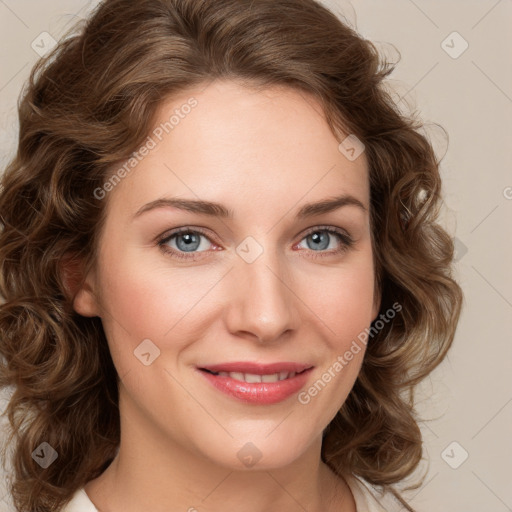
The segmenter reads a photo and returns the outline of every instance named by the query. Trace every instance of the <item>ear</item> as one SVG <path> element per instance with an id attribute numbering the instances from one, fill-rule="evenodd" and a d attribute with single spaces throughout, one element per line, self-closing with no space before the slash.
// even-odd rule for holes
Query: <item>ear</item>
<path id="1" fill-rule="evenodd" d="M 68 254 L 61 260 L 60 269 L 63 283 L 65 288 L 66 294 L 72 302 L 74 311 L 83 316 L 90 317 L 100 316 L 100 308 L 96 297 L 95 280 L 95 275 L 93 270 L 86 273 L 84 267 L 82 260 L 73 255 Z"/>

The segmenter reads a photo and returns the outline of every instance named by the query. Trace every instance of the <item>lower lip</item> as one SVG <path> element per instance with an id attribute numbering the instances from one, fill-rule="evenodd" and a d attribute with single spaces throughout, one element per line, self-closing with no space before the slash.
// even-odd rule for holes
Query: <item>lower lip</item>
<path id="1" fill-rule="evenodd" d="M 303 387 L 307 380 L 312 369 L 311 368 L 291 378 L 280 381 L 274 382 L 246 383 L 229 377 L 215 375 L 203 370 L 198 370 L 215 388 L 228 395 L 237 399 L 248 403 L 266 405 L 280 402 L 288 398 L 299 391 Z"/>

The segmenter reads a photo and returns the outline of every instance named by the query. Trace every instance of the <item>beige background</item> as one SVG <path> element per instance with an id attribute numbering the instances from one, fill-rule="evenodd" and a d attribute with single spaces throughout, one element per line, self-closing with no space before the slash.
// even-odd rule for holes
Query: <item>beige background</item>
<path id="1" fill-rule="evenodd" d="M 425 440 L 426 461 L 422 468 L 429 469 L 424 484 L 409 496 L 418 512 L 503 512 L 512 510 L 512 443 L 510 439 L 512 420 L 512 278 L 512 241 L 510 223 L 512 219 L 512 58 L 512 0 L 451 0 L 447 1 L 407 0 L 378 1 L 374 0 L 324 0 L 341 14 L 365 37 L 375 42 L 389 56 L 397 55 L 390 43 L 398 49 L 402 58 L 392 76 L 391 84 L 401 105 L 417 107 L 425 121 L 442 125 L 449 133 L 448 147 L 438 127 L 430 126 L 428 132 L 439 152 L 446 155 L 442 163 L 445 205 L 443 219 L 458 246 L 457 274 L 465 293 L 465 306 L 453 348 L 448 358 L 420 389 L 418 410 L 425 421 L 421 425 Z M 16 148 L 16 101 L 22 85 L 38 56 L 32 45 L 42 52 L 50 40 L 44 31 L 57 40 L 69 25 L 87 13 L 97 1 L 75 0 L 0 0 L 0 167 L 5 164 Z M 7 497 L 0 501 L 0 512 L 11 510 Z M 399 511 L 402 507 L 389 502 L 389 510 Z M 0 489 L 0 499 L 6 492 Z"/>

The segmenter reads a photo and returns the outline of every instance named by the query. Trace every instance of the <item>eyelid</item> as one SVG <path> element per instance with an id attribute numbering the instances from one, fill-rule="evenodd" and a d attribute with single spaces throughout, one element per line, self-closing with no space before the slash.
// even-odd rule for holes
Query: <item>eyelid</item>
<path id="1" fill-rule="evenodd" d="M 200 234 L 204 236 L 213 243 L 212 238 L 213 238 L 209 231 L 204 228 L 197 227 L 193 226 L 183 226 L 185 227 L 176 228 L 168 230 L 162 234 L 156 237 L 156 242 L 160 243 L 165 242 L 172 238 L 172 237 L 182 233 L 189 233 L 191 232 Z"/>
<path id="2" fill-rule="evenodd" d="M 320 231 L 323 231 L 337 235 L 340 239 L 341 248 L 327 251 L 319 251 L 315 254 L 317 251 L 310 250 L 305 252 L 312 252 L 314 255 L 313 258 L 336 255 L 341 254 L 351 248 L 356 241 L 345 229 L 330 225 L 317 225 L 307 229 L 301 233 L 301 237 L 298 242 L 294 244 L 294 247 L 310 234 Z M 192 255 L 196 255 L 209 252 L 209 251 L 190 252 L 178 251 L 174 249 L 170 248 L 165 249 L 165 244 L 174 237 L 182 233 L 196 233 L 201 235 L 208 239 L 210 243 L 217 245 L 209 234 L 209 230 L 191 225 L 172 229 L 159 236 L 156 241 L 163 251 L 167 253 L 171 253 L 178 258 L 185 259 L 192 261 L 196 258 Z M 303 252 L 303 249 L 298 252 Z"/>
<path id="3" fill-rule="evenodd" d="M 310 228 L 303 232 L 301 240 L 310 234 L 314 233 L 318 231 L 327 231 L 332 233 L 343 234 L 348 238 L 352 238 L 348 231 L 345 229 L 330 225 L 317 225 Z"/>
<path id="4" fill-rule="evenodd" d="M 327 232 L 331 234 L 337 235 L 340 240 L 341 247 L 337 249 L 325 251 L 316 251 L 310 250 L 314 258 L 331 257 L 343 254 L 353 247 L 356 241 L 345 229 L 330 225 L 317 225 L 303 232 L 299 243 L 305 238 L 311 234 L 317 232 Z"/>

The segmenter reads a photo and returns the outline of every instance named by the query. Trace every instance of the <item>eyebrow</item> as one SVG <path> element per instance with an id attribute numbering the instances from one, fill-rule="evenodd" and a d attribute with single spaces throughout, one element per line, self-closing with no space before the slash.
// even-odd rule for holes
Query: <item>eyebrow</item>
<path id="1" fill-rule="evenodd" d="M 147 212 L 153 210 L 166 207 L 171 207 L 200 214 L 224 218 L 234 218 L 233 211 L 219 203 L 202 200 L 196 200 L 176 198 L 160 198 L 144 205 L 135 213 L 134 218 L 138 217 Z M 302 219 L 320 215 L 333 211 L 346 206 L 354 206 L 367 212 L 367 209 L 360 200 L 351 195 L 344 194 L 333 198 L 329 198 L 316 202 L 308 203 L 302 206 L 297 213 L 297 218 Z"/>

